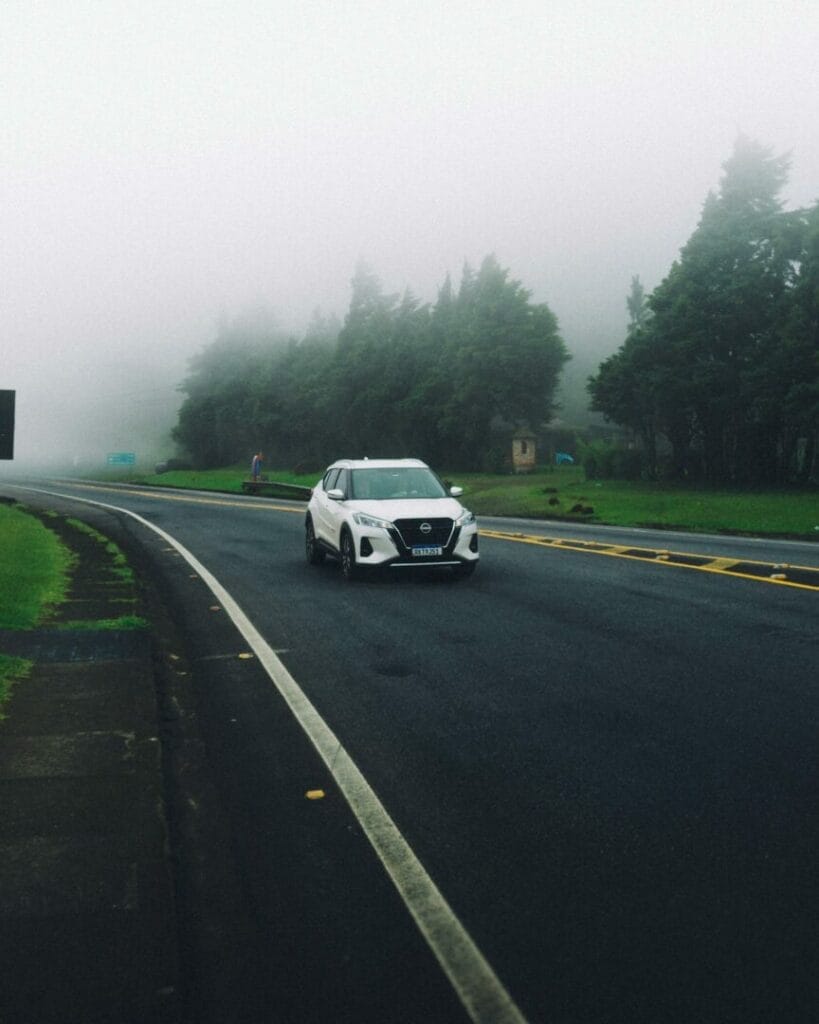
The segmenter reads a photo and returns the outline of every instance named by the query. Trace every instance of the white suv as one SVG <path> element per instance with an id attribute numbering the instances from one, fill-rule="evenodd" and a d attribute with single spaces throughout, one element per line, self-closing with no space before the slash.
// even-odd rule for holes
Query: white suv
<path id="1" fill-rule="evenodd" d="M 449 566 L 458 577 L 471 575 L 478 561 L 478 531 L 475 517 L 456 500 L 463 492 L 458 486 L 447 489 L 435 473 L 423 462 L 415 459 L 385 460 L 379 459 L 345 460 L 333 462 L 312 492 L 305 520 L 307 562 L 318 565 L 328 553 L 340 561 L 344 577 L 352 580 L 360 566 L 414 568 L 426 566 Z"/>

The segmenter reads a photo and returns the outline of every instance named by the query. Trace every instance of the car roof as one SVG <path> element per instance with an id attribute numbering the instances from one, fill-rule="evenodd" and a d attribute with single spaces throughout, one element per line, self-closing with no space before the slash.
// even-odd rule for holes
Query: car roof
<path id="1" fill-rule="evenodd" d="M 328 468 L 368 469 L 385 468 L 406 468 L 410 467 L 421 468 L 428 468 L 426 463 L 418 459 L 411 458 L 397 459 L 365 459 L 340 459 L 331 464 Z"/>

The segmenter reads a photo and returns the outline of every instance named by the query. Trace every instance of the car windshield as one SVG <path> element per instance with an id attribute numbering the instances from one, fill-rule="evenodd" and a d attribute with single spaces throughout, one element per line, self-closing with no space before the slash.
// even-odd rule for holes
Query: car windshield
<path id="1" fill-rule="evenodd" d="M 356 469 L 351 471 L 350 498 L 361 500 L 383 500 L 420 498 L 425 499 L 447 497 L 447 493 L 439 478 L 427 467 L 379 467 L 378 468 Z"/>

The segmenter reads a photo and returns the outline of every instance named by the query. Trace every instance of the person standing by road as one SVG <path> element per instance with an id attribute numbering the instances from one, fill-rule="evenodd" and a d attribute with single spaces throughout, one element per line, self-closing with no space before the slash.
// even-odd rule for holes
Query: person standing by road
<path id="1" fill-rule="evenodd" d="M 253 457 L 251 465 L 251 478 L 254 483 L 258 483 L 260 478 L 263 459 L 263 452 L 257 452 Z"/>

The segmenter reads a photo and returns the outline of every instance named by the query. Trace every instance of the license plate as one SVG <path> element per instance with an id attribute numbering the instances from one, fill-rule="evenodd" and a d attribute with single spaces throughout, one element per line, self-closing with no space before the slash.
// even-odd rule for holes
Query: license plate
<path id="1" fill-rule="evenodd" d="M 414 546 L 412 549 L 412 553 L 414 557 L 440 556 L 442 553 L 442 548 L 439 546 Z"/>

